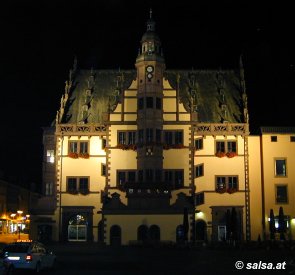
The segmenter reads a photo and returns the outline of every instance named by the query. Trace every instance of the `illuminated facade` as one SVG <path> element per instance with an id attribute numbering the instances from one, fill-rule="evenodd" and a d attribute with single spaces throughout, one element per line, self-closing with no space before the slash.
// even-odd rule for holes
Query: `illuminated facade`
<path id="1" fill-rule="evenodd" d="M 243 66 L 236 70 L 166 70 L 160 39 L 156 33 L 154 20 L 150 17 L 147 23 L 147 29 L 142 38 L 139 52 L 135 64 L 136 70 L 80 70 L 75 62 L 65 86 L 65 92 L 61 99 L 61 105 L 53 125 L 44 129 L 43 141 L 44 147 L 43 184 L 44 198 L 40 199 L 35 211 L 33 236 L 39 234 L 39 238 L 67 241 L 97 241 L 109 244 L 123 244 L 166 241 L 171 242 L 196 241 L 254 240 L 263 233 L 266 225 L 261 222 L 263 214 L 267 220 L 267 209 L 271 207 L 277 210 L 271 199 L 272 193 L 269 180 L 261 172 L 266 164 L 260 160 L 269 157 L 266 152 L 260 155 L 263 136 L 249 136 L 249 123 Z M 287 184 L 290 195 L 292 181 L 275 182 L 279 187 Z M 264 198 L 264 211 L 261 202 L 263 185 L 268 199 Z M 289 215 L 292 208 L 285 208 Z"/>

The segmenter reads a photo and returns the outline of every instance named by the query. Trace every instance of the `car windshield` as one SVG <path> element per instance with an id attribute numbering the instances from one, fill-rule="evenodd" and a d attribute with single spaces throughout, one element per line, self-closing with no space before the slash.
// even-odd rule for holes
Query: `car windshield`
<path id="1" fill-rule="evenodd" d="M 26 253 L 28 251 L 29 247 L 29 245 L 23 244 L 19 245 L 21 244 L 14 244 L 12 245 L 8 245 L 3 248 L 3 252 L 7 252 L 22 253 Z"/>

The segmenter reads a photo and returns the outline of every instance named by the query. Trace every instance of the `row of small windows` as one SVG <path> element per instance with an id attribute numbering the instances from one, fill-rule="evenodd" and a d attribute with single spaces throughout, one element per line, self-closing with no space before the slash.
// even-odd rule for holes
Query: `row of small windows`
<path id="1" fill-rule="evenodd" d="M 277 136 L 271 136 L 271 142 L 277 142 Z M 290 136 L 290 142 L 295 142 L 295 136 Z"/>
<path id="2" fill-rule="evenodd" d="M 178 145 L 183 144 L 183 131 L 181 130 L 169 131 L 171 130 L 163 131 L 160 129 L 146 128 L 145 130 L 141 128 L 138 132 L 138 137 L 136 131 L 119 131 L 118 134 L 118 144 L 129 145 L 136 144 L 138 141 L 138 143 L 151 142 L 162 143 L 162 142 L 168 145 Z"/>
<path id="3" fill-rule="evenodd" d="M 67 192 L 73 194 L 81 193 L 82 194 L 89 194 L 89 177 L 67 177 Z M 216 184 L 216 191 L 221 192 L 229 190 L 238 190 L 238 176 L 215 176 Z M 174 188 L 178 188 L 183 187 L 183 170 L 164 170 L 164 181 L 171 184 Z M 275 186 L 276 203 L 288 203 L 288 186 L 285 184 L 279 184 Z M 118 187 L 121 187 L 124 183 L 129 182 L 136 182 L 136 171 L 118 171 L 117 174 L 118 183 Z M 204 192 L 200 192 L 195 195 L 196 205 L 200 205 L 204 203 Z M 45 193 L 48 196 L 53 195 L 53 183 L 47 183 Z M 146 179 L 152 181 L 153 177 L 153 172 L 149 169 L 145 171 L 146 175 Z M 143 177 L 143 170 L 137 172 L 139 172 L 138 176 L 140 177 L 140 172 L 142 172 Z M 159 175 L 163 173 L 157 174 Z"/>
<path id="4" fill-rule="evenodd" d="M 118 170 L 117 173 L 117 185 L 118 187 L 122 187 L 125 183 L 146 182 L 164 182 L 168 184 L 172 187 L 177 188 L 183 187 L 184 183 L 184 171 L 182 170 L 176 170 L 172 169 L 166 170 L 155 169 L 157 170 L 151 169 L 147 169 L 143 170 Z"/>
<path id="5" fill-rule="evenodd" d="M 155 97 L 142 97 L 138 98 L 138 109 L 141 110 L 145 108 L 150 109 L 154 109 L 154 108 L 158 109 L 162 109 L 162 99 L 158 97 L 154 98 Z"/>

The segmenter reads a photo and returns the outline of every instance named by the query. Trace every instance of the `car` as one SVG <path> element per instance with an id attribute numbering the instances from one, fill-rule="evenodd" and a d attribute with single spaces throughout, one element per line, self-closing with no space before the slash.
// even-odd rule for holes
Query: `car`
<path id="1" fill-rule="evenodd" d="M 35 241 L 31 241 L 25 240 L 27 241 L 22 241 L 18 242 L 10 243 L 4 246 L 3 250 L 4 256 L 4 263 L 14 269 L 21 269 L 34 270 L 38 272 L 45 269 L 53 269 L 55 265 L 56 261 L 56 256 L 53 252 L 48 250 L 45 245 L 39 242 Z"/>
<path id="2" fill-rule="evenodd" d="M 4 262 L 3 255 L 3 253 L 0 253 L 0 275 L 12 275 L 13 273 L 13 267 L 10 263 Z"/>

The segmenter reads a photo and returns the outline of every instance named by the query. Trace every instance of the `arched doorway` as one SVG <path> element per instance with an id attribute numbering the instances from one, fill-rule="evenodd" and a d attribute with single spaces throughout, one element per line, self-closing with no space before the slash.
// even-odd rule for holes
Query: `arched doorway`
<path id="1" fill-rule="evenodd" d="M 68 241 L 86 241 L 87 239 L 87 221 L 85 217 L 82 215 L 78 214 L 73 216 L 69 219 L 68 226 Z"/>
<path id="2" fill-rule="evenodd" d="M 140 225 L 137 230 L 137 240 L 140 241 L 146 241 L 148 238 L 148 227 L 145 225 Z"/>
<path id="3" fill-rule="evenodd" d="M 121 230 L 120 226 L 116 225 L 113 225 L 110 229 L 110 245 L 113 246 L 120 246 L 121 244 Z"/>
<path id="4" fill-rule="evenodd" d="M 207 226 L 205 221 L 203 220 L 197 220 L 195 224 L 195 236 L 197 241 L 206 241 L 207 239 Z"/>
<path id="5" fill-rule="evenodd" d="M 159 226 L 155 225 L 151 225 L 153 226 L 150 226 L 149 231 L 149 236 L 151 240 L 156 241 L 160 241 L 160 230 Z"/>

